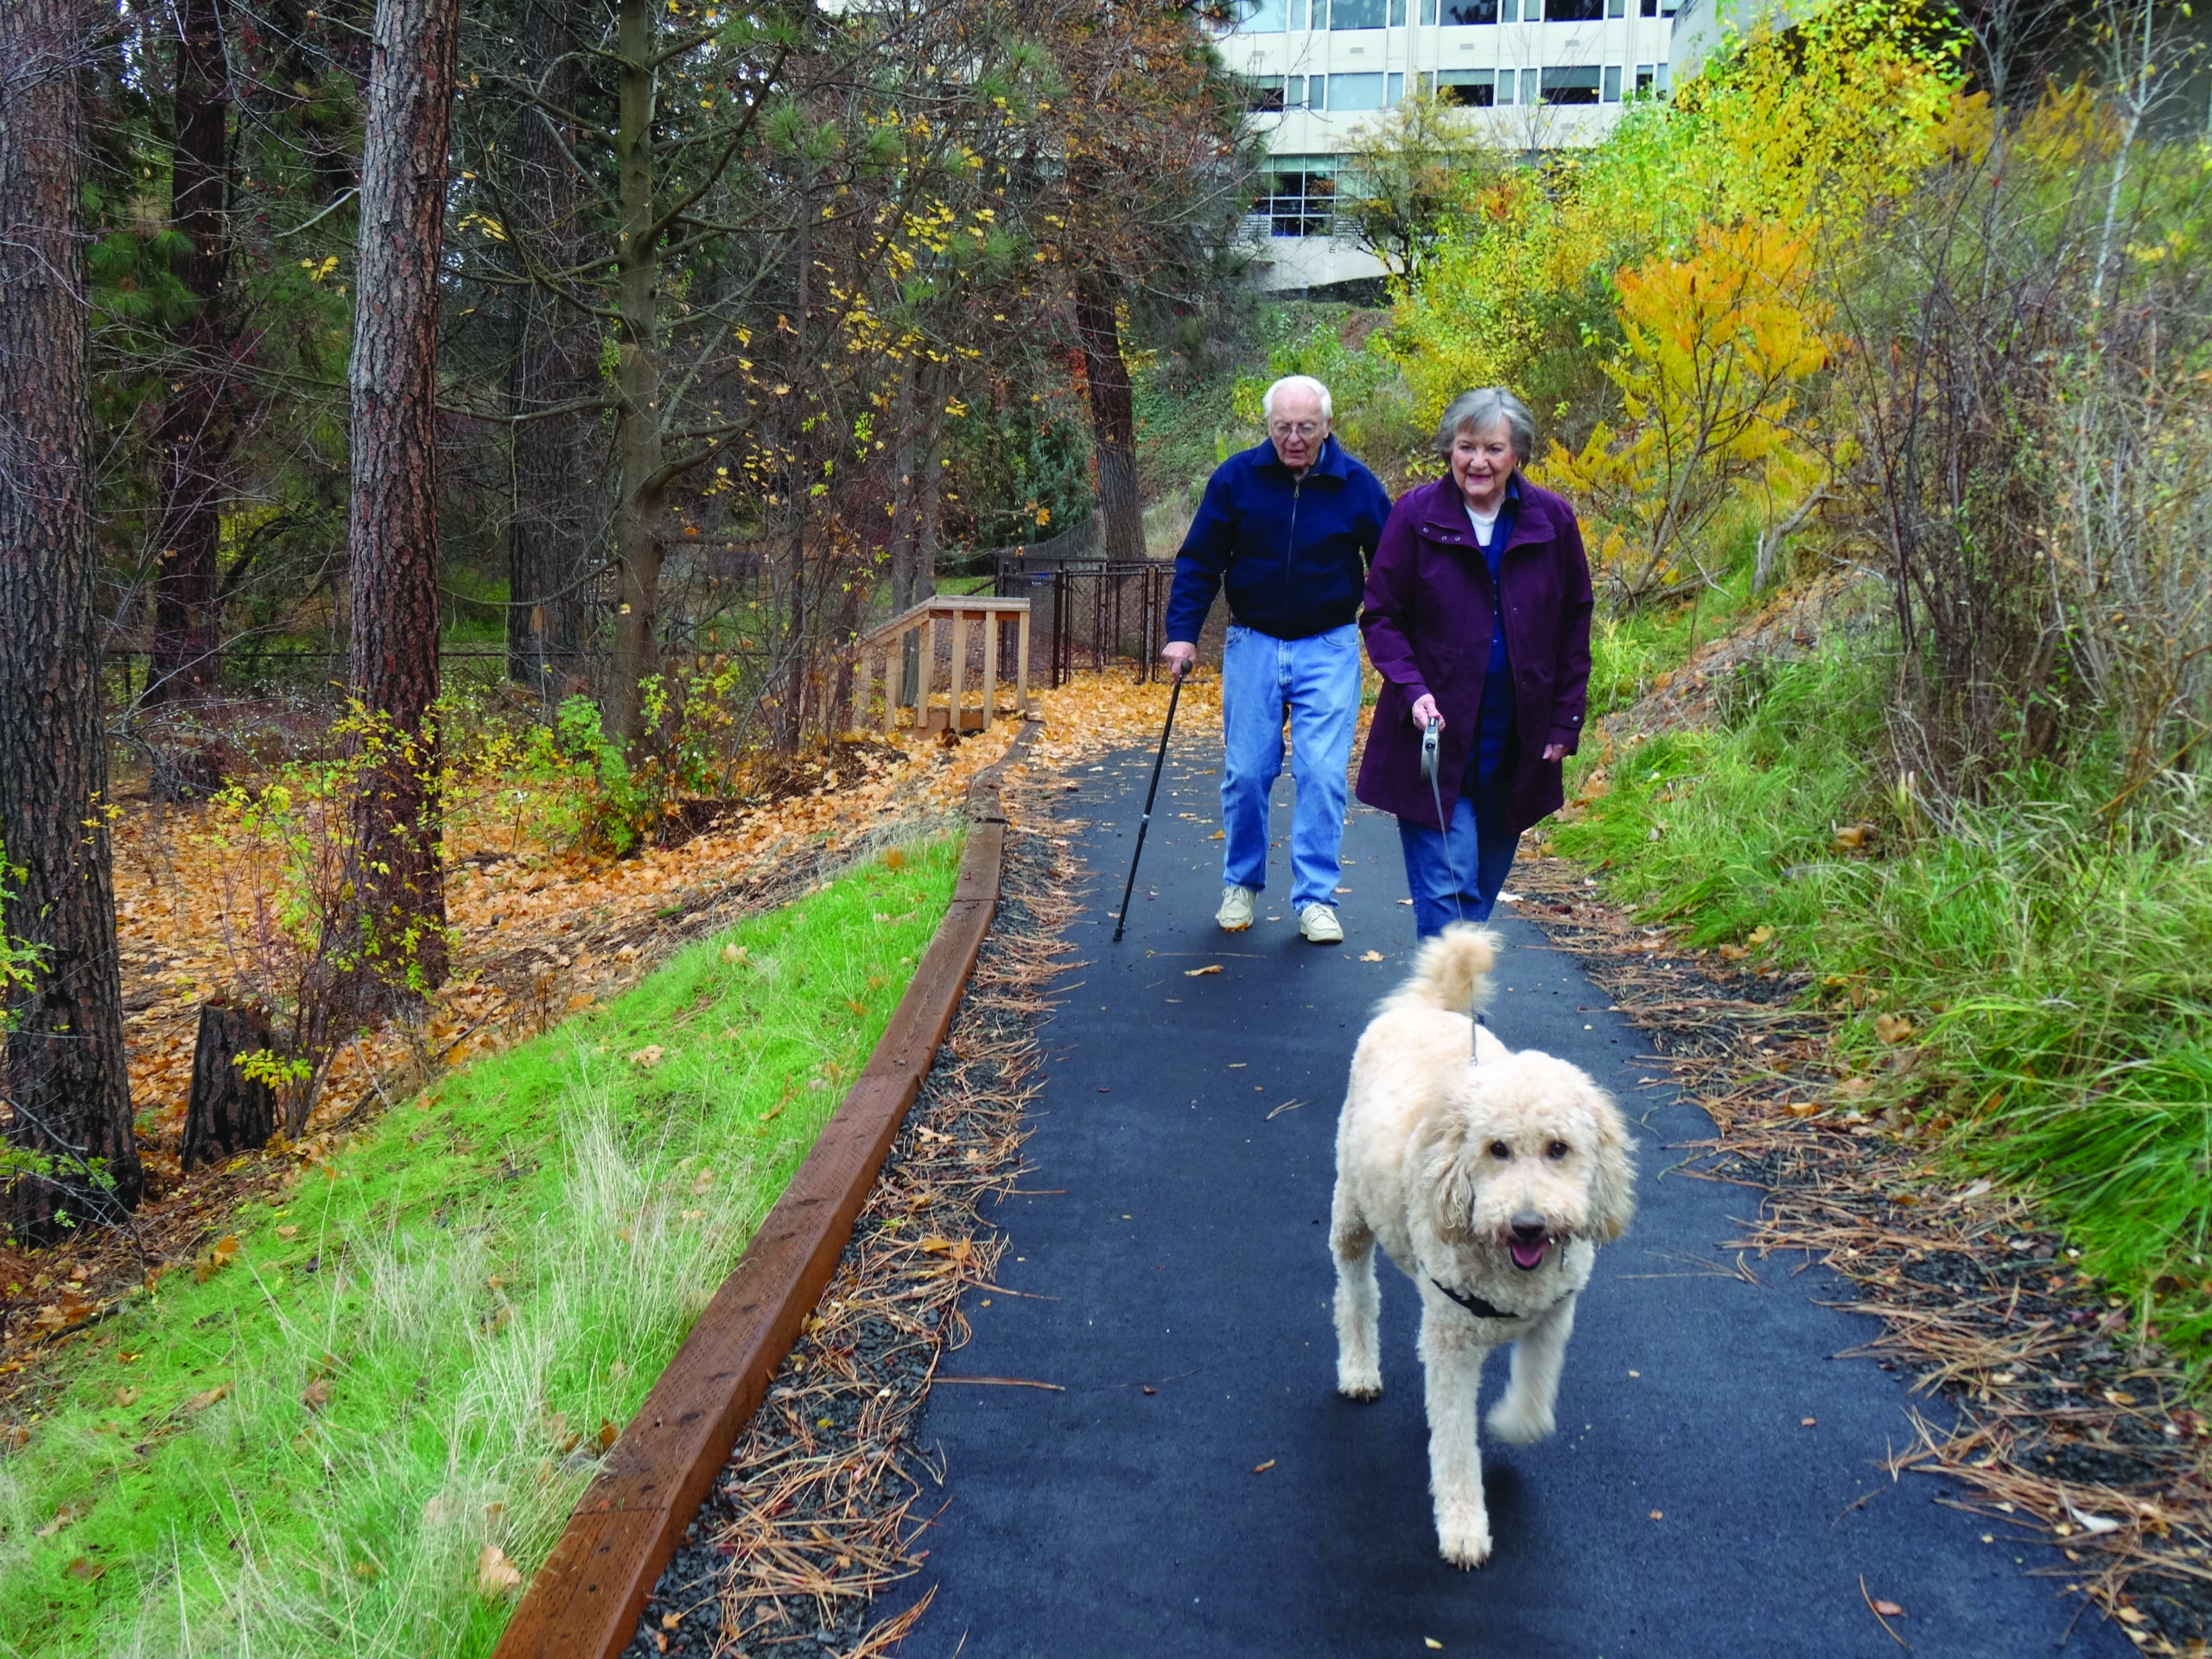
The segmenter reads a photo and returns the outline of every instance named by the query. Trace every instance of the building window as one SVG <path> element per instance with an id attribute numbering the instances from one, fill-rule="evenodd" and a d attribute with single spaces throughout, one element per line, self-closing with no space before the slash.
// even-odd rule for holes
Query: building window
<path id="1" fill-rule="evenodd" d="M 1645 17 L 1654 17 L 1657 16 L 1658 0 L 1640 0 L 1639 8 L 1639 16 Z"/>
<path id="2" fill-rule="evenodd" d="M 1440 101 L 1465 107 L 1491 107 L 1496 100 L 1496 73 L 1490 70 L 1446 70 L 1439 73 L 1437 92 Z"/>
<path id="3" fill-rule="evenodd" d="M 1385 100 L 1389 105 L 1395 106 L 1402 101 L 1404 74 L 1400 72 L 1391 72 L 1387 74 Z"/>
<path id="4" fill-rule="evenodd" d="M 1649 95 L 1654 86 L 1654 65 L 1644 64 L 1636 66 L 1634 79 L 1634 91 L 1637 96 Z"/>
<path id="5" fill-rule="evenodd" d="M 1544 21 L 1548 22 L 1601 21 L 1605 18 L 1606 0 L 1547 0 L 1544 9 Z"/>
<path id="6" fill-rule="evenodd" d="M 1603 101 L 1606 103 L 1618 103 L 1621 100 L 1622 69 L 1619 65 L 1607 65 L 1603 69 Z"/>
<path id="7" fill-rule="evenodd" d="M 1354 112 L 1376 110 L 1382 107 L 1385 93 L 1385 76 L 1382 72 L 1332 75 L 1326 77 L 1327 110 L 1331 112 Z"/>
<path id="8" fill-rule="evenodd" d="M 1515 103 L 1516 70 L 1506 68 L 1497 71 L 1497 104 L 1500 105 L 1510 105 Z"/>
<path id="9" fill-rule="evenodd" d="M 1282 33 L 1286 28 L 1288 8 L 1287 0 L 1234 0 L 1224 11 L 1235 31 L 1249 34 Z"/>
<path id="10" fill-rule="evenodd" d="M 1498 22 L 1498 0 L 1443 0 L 1442 22 L 1446 26 L 1494 25 Z"/>
<path id="11" fill-rule="evenodd" d="M 1330 0 L 1328 10 L 1328 26 L 1332 31 L 1378 29 L 1386 26 L 1386 0 Z"/>
<path id="12" fill-rule="evenodd" d="M 1671 63 L 1662 62 L 1656 66 L 1656 90 L 1660 96 L 1664 97 L 1669 92 L 1671 81 Z"/>
<path id="13" fill-rule="evenodd" d="M 1325 236 L 1331 231 L 1334 190 L 1334 158 L 1280 157 L 1275 165 L 1259 176 L 1262 193 L 1255 201 L 1253 213 L 1268 220 L 1268 233 L 1274 237 Z"/>
<path id="14" fill-rule="evenodd" d="M 1247 109 L 1255 112 L 1276 112 L 1304 107 L 1306 78 L 1300 76 L 1246 76 L 1248 89 Z"/>
<path id="15" fill-rule="evenodd" d="M 1596 66 L 1547 67 L 1541 70 L 1540 101 L 1547 105 L 1596 105 L 1600 101 L 1600 71 Z"/>

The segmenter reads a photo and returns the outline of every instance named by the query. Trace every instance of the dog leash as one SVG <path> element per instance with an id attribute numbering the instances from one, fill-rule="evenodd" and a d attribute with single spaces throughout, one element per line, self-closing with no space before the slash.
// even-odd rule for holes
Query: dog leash
<path id="1" fill-rule="evenodd" d="M 1447 1298 L 1477 1317 L 1498 1319 L 1516 1319 L 1523 1315 L 1500 1309 L 1483 1299 L 1454 1290 L 1432 1276 L 1430 1281 Z"/>
<path id="2" fill-rule="evenodd" d="M 1441 804 L 1440 786 L 1438 775 L 1440 719 L 1433 716 L 1427 724 L 1422 741 L 1421 767 L 1423 779 L 1430 785 L 1439 819 L 1440 831 L 1443 838 L 1447 873 L 1451 877 L 1455 911 L 1458 919 L 1464 924 L 1465 919 L 1460 900 L 1459 883 L 1451 863 L 1449 846 L 1449 819 L 1446 817 Z"/>

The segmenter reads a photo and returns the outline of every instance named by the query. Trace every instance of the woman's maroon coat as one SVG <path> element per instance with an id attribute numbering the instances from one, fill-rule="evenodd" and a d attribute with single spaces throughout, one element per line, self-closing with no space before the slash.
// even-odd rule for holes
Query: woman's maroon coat
<path id="1" fill-rule="evenodd" d="M 1440 829 L 1431 792 L 1420 773 L 1421 731 L 1409 721 L 1411 706 L 1425 691 L 1436 698 L 1442 715 L 1438 785 L 1446 803 L 1456 798 L 1474 741 L 1495 617 L 1490 573 L 1456 486 L 1448 477 L 1408 492 L 1393 507 L 1368 577 L 1361 624 L 1370 659 L 1384 679 L 1357 781 L 1357 798 L 1383 811 Z M 1510 797 L 1510 828 L 1516 833 L 1556 810 L 1563 802 L 1562 765 L 1541 759 L 1548 743 L 1575 751 L 1586 715 L 1593 595 L 1579 525 L 1567 502 L 1519 477 L 1519 507 L 1500 566 L 1505 631 L 1515 685 L 1518 756 Z"/>

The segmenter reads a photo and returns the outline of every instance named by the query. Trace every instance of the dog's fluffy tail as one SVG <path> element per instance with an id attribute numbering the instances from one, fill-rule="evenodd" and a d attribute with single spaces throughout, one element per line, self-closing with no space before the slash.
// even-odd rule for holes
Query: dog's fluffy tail
<path id="1" fill-rule="evenodd" d="M 1496 932 L 1472 924 L 1453 922 L 1421 947 L 1411 976 L 1382 1004 L 1384 1008 L 1430 1007 L 1454 1013 L 1467 1013 L 1488 1000 L 1488 979 L 1502 941 Z"/>

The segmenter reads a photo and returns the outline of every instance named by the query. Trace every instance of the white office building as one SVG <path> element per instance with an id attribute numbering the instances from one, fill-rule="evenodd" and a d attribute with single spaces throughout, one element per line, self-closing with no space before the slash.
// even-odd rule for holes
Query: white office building
<path id="1" fill-rule="evenodd" d="M 1225 63 L 1251 82 L 1253 112 L 1268 146 L 1269 168 L 1246 226 L 1262 258 L 1262 286 L 1302 289 L 1384 274 L 1380 262 L 1332 231 L 1333 191 L 1343 152 L 1355 130 L 1400 100 L 1408 86 L 1433 86 L 1465 108 L 1506 148 L 1535 150 L 1592 143 L 1613 124 L 1625 99 L 1664 93 L 1670 85 L 1670 37 L 1677 0 L 1244 0 L 1239 20 L 1219 37 Z"/>

